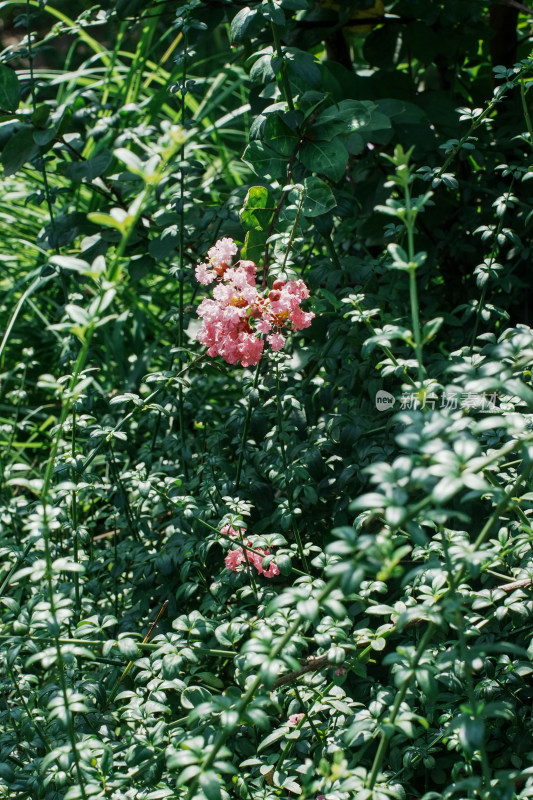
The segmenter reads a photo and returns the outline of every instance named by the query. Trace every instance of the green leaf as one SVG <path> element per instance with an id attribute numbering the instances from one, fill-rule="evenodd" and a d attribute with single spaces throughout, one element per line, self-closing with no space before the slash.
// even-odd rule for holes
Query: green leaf
<path id="1" fill-rule="evenodd" d="M 347 164 L 349 155 L 345 146 L 338 137 L 334 141 L 305 142 L 298 154 L 298 159 L 310 170 L 317 173 L 325 175 L 334 181 L 339 181 L 345 174 Z"/>
<path id="2" fill-rule="evenodd" d="M 272 661 L 266 660 L 261 663 L 260 673 L 263 684 L 268 688 L 272 687 L 279 676 L 280 662 L 276 660 Z"/>
<path id="3" fill-rule="evenodd" d="M 266 730 L 270 727 L 270 720 L 266 712 L 259 708 L 252 707 L 245 712 L 246 722 L 251 724 L 256 727 Z"/>
<path id="4" fill-rule="evenodd" d="M 259 28 L 262 22 L 261 17 L 258 17 L 258 13 L 257 9 L 250 9 L 249 7 L 245 7 L 238 12 L 231 22 L 230 30 L 232 42 L 240 43 L 258 27 L 257 23 L 259 22 Z"/>
<path id="5" fill-rule="evenodd" d="M 213 771 L 208 771 L 200 773 L 199 784 L 201 789 L 208 800 L 220 800 L 221 793 L 220 788 L 220 780 L 218 775 Z"/>
<path id="6" fill-rule="evenodd" d="M 10 176 L 14 174 L 28 161 L 34 158 L 39 152 L 39 147 L 35 142 L 33 136 L 33 128 L 30 126 L 23 126 L 12 134 L 2 152 L 1 160 L 5 176 Z"/>
<path id="7" fill-rule="evenodd" d="M 75 183 L 79 183 L 84 180 L 90 182 L 104 173 L 112 161 L 112 155 L 109 150 L 105 149 L 90 158 L 84 161 L 66 164 L 63 167 L 63 173 Z"/>
<path id="8" fill-rule="evenodd" d="M 246 235 L 244 244 L 241 250 L 241 257 L 244 259 L 250 260 L 257 264 L 260 262 L 264 254 L 266 243 L 268 237 L 266 231 L 254 230 L 249 230 Z"/>
<path id="9" fill-rule="evenodd" d="M 265 749 L 273 743 L 286 736 L 289 732 L 288 726 L 283 726 L 274 731 L 261 742 L 257 748 L 258 753 Z"/>
<path id="10" fill-rule="evenodd" d="M 165 229 L 160 236 L 151 240 L 149 246 L 149 252 L 152 257 L 156 259 L 161 259 L 165 258 L 175 251 L 179 246 L 179 231 L 177 225 L 172 225 Z"/>
<path id="11" fill-rule="evenodd" d="M 344 139 L 346 146 L 350 154 L 356 155 L 360 155 L 365 149 L 366 144 L 364 138 L 360 133 L 352 132 L 349 136 Z"/>
<path id="12" fill-rule="evenodd" d="M 371 605 L 367 610 L 367 613 L 375 615 L 389 615 L 394 613 L 394 607 L 384 604 Z"/>
<path id="13" fill-rule="evenodd" d="M 15 71 L 1 63 L 0 65 L 0 109 L 2 112 L 7 111 L 13 112 L 17 110 L 19 105 L 19 98 L 20 92 L 18 79 Z"/>
<path id="14" fill-rule="evenodd" d="M 49 260 L 49 262 L 52 266 L 56 266 L 63 270 L 71 270 L 82 275 L 90 273 L 90 265 L 85 261 L 72 256 L 52 255 Z"/>
<path id="15" fill-rule="evenodd" d="M 267 188 L 263 186 L 252 186 L 248 191 L 244 203 L 244 205 L 240 212 L 240 217 L 244 228 L 249 231 L 254 230 L 262 231 L 267 229 L 273 214 L 274 210 L 273 206 L 269 206 L 269 193 Z"/>
<path id="16" fill-rule="evenodd" d="M 287 554 L 281 554 L 276 556 L 275 562 L 279 569 L 282 575 L 289 575 L 292 569 L 292 562 L 291 557 Z"/>
<path id="17" fill-rule="evenodd" d="M 318 601 L 314 598 L 308 598 L 297 603 L 297 610 L 300 615 L 305 619 L 313 620 L 318 616 L 319 608 Z"/>
<path id="18" fill-rule="evenodd" d="M 104 744 L 104 749 L 102 755 L 100 764 L 103 775 L 106 776 L 110 774 L 112 770 L 113 762 L 113 752 L 110 746 Z"/>
<path id="19" fill-rule="evenodd" d="M 484 739 L 485 725 L 483 720 L 479 718 L 472 719 L 463 714 L 463 721 L 459 728 L 459 739 L 462 746 L 466 753 L 470 754 L 481 747 Z"/>
<path id="20" fill-rule="evenodd" d="M 143 177 L 145 173 L 145 165 L 139 157 L 133 151 L 121 147 L 114 150 L 114 155 L 127 166 L 130 172 Z"/>
<path id="21" fill-rule="evenodd" d="M 431 494 L 432 498 L 438 503 L 443 503 L 449 500 L 459 491 L 463 488 L 463 483 L 462 479 L 449 475 L 451 476 L 446 476 L 439 481 L 434 488 Z"/>
<path id="22" fill-rule="evenodd" d="M 278 56 L 274 56 L 271 54 L 265 54 L 256 59 L 250 71 L 250 79 L 254 82 L 268 83 L 275 80 L 276 74 L 278 72 L 281 65 L 281 60 Z"/>
<path id="23" fill-rule="evenodd" d="M 14 780 L 15 776 L 14 770 L 12 768 L 9 764 L 3 763 L 5 764 L 0 764 L 0 779 L 8 784 Z"/>
<path id="24" fill-rule="evenodd" d="M 517 379 L 512 379 L 506 382 L 505 387 L 506 393 L 518 396 L 525 404 L 531 408 L 533 408 L 533 390 L 521 381 Z"/>
<path id="25" fill-rule="evenodd" d="M 304 195 L 302 207 L 302 213 L 307 217 L 315 217 L 325 214 L 335 208 L 337 204 L 334 196 L 328 185 L 318 177 L 312 176 L 305 179 L 303 183 L 304 187 Z"/>
<path id="26" fill-rule="evenodd" d="M 391 243 L 387 245 L 387 249 L 392 259 L 392 263 L 391 266 L 396 269 L 407 271 L 412 270 L 408 255 L 402 247 L 396 243 Z"/>
<path id="27" fill-rule="evenodd" d="M 290 73 L 303 80 L 307 88 L 319 88 L 321 81 L 321 73 L 315 56 L 305 51 L 294 48 L 288 48 L 285 53 L 287 66 Z"/>
<path id="28" fill-rule="evenodd" d="M 178 787 L 186 784 L 194 779 L 200 773 L 202 768 L 200 764 L 192 764 L 184 769 L 179 776 L 176 783 Z M 167 762 L 168 765 L 168 759 Z M 169 766 L 170 769 L 170 763 Z"/>
<path id="29" fill-rule="evenodd" d="M 343 664 L 346 658 L 346 651 L 341 647 L 335 646 L 330 648 L 327 654 L 328 659 L 331 664 L 335 665 L 339 665 Z"/>
<path id="30" fill-rule="evenodd" d="M 136 659 L 139 654 L 139 650 L 137 644 L 133 638 L 126 637 L 117 641 L 117 645 L 120 652 L 123 655 L 130 660 Z"/>
<path id="31" fill-rule="evenodd" d="M 74 304 L 67 304 L 65 307 L 65 311 L 70 319 L 77 324 L 83 327 L 88 327 L 90 320 L 86 310 L 81 307 Z"/>
<path id="32" fill-rule="evenodd" d="M 207 702 L 211 700 L 211 694 L 205 687 L 193 685 L 186 688 L 184 692 L 182 692 L 181 699 L 182 706 L 186 709 L 193 709 L 201 703 Z"/>
<path id="33" fill-rule="evenodd" d="M 299 138 L 283 121 L 277 113 L 271 113 L 266 118 L 263 130 L 263 139 L 274 151 L 280 155 L 285 156 L 286 159 L 290 158 L 298 147 Z"/>
<path id="34" fill-rule="evenodd" d="M 350 134 L 370 125 L 375 105 L 369 101 L 343 100 L 325 109 L 320 114 L 310 130 L 317 139 L 330 141 L 340 134 Z"/>
<path id="35" fill-rule="evenodd" d="M 387 498 L 382 494 L 375 492 L 371 492 L 363 495 L 353 501 L 349 506 L 350 510 L 371 509 L 380 509 L 385 507 L 388 503 Z"/>
<path id="36" fill-rule="evenodd" d="M 249 163 L 254 172 L 262 178 L 267 177 L 274 179 L 280 179 L 285 178 L 287 166 L 287 158 L 278 153 L 266 143 L 256 141 L 252 141 L 247 147 L 242 157 L 245 162 Z"/>
<path id="37" fill-rule="evenodd" d="M 424 324 L 422 331 L 422 340 L 424 344 L 428 342 L 433 339 L 436 334 L 444 321 L 444 317 L 437 317 Z"/>

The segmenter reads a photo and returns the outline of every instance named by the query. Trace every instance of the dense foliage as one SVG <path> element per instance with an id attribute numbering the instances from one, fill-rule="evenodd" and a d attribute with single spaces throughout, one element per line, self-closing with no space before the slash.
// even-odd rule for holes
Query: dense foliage
<path id="1" fill-rule="evenodd" d="M 119 0 L 85 9 L 73 3 L 6 0 L 1 5 L 5 44 L 0 61 L 1 255 L 0 650 L 0 798 L 201 799 L 511 800 L 533 797 L 532 675 L 533 339 L 529 301 L 532 220 L 531 17 L 522 3 L 458 0 L 325 1 L 297 0 L 154 2 Z"/>

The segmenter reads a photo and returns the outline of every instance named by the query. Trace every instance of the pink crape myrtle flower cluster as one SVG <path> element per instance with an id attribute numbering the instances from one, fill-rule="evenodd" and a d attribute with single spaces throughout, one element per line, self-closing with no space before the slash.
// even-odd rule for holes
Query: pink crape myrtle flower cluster
<path id="1" fill-rule="evenodd" d="M 199 342 L 207 346 L 209 356 L 219 355 L 230 364 L 241 363 L 243 367 L 257 364 L 262 355 L 266 341 L 274 351 L 283 349 L 287 330 L 301 330 L 310 326 L 314 313 L 302 311 L 301 302 L 309 297 L 309 290 L 303 280 L 275 280 L 271 290 L 259 291 L 256 287 L 256 276 L 257 268 L 254 262 L 245 260 L 233 261 L 238 248 L 230 238 L 222 238 L 208 251 L 208 261 L 197 266 L 195 272 L 197 280 L 205 286 L 217 281 L 213 291 L 213 299 L 205 298 L 198 308 L 197 313 L 202 319 L 202 325 L 197 336 Z"/>
<path id="2" fill-rule="evenodd" d="M 270 549 L 254 548 L 255 552 L 249 550 L 242 547 L 238 547 L 229 551 L 225 559 L 225 564 L 228 569 L 236 571 L 241 564 L 252 564 L 263 577 L 271 578 L 279 574 L 279 569 L 275 563 L 271 561 L 267 569 L 263 569 L 263 557 L 270 555 Z M 251 541 L 245 537 L 246 528 L 241 528 L 239 532 L 230 525 L 226 525 L 221 529 L 221 533 L 232 538 L 240 538 L 246 547 L 254 547 Z"/>

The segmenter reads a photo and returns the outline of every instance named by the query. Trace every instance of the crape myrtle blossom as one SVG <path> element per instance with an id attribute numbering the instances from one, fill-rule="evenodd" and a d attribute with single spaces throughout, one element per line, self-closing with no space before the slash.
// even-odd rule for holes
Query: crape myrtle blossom
<path id="1" fill-rule="evenodd" d="M 262 356 L 266 341 L 274 351 L 281 350 L 284 346 L 286 333 L 291 330 L 301 330 L 310 326 L 315 314 L 301 310 L 301 302 L 309 297 L 309 290 L 302 280 L 275 280 L 271 290 L 259 291 L 256 287 L 256 276 L 257 268 L 254 262 L 245 260 L 232 261 L 238 248 L 230 238 L 222 238 L 208 252 L 208 262 L 197 266 L 195 272 L 197 280 L 205 286 L 217 281 L 213 291 L 213 299 L 205 298 L 200 304 L 196 313 L 203 319 L 197 339 L 208 348 L 208 354 L 213 357 L 219 355 L 227 362 L 233 364 L 241 363 L 243 367 L 257 364 Z"/>
<path id="2" fill-rule="evenodd" d="M 267 569 L 263 568 L 263 557 L 270 555 L 270 549 L 254 548 L 255 552 L 249 550 L 242 547 L 238 547 L 229 551 L 225 559 L 225 564 L 227 568 L 236 572 L 241 564 L 250 564 L 254 566 L 258 572 L 268 578 L 274 577 L 279 574 L 279 569 L 275 563 L 271 561 Z M 242 528 L 238 531 L 230 525 L 226 525 L 221 530 L 221 534 L 233 538 L 237 538 L 242 541 L 246 548 L 253 547 L 252 542 L 244 537 L 246 529 Z"/>

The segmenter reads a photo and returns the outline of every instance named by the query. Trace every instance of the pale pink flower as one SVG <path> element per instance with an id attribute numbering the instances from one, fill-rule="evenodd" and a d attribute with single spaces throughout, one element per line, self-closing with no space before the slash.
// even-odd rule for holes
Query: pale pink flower
<path id="1" fill-rule="evenodd" d="M 285 339 L 281 334 L 275 333 L 276 334 L 271 334 L 267 336 L 267 340 L 270 345 L 274 351 L 280 350 L 284 347 Z"/>
<path id="2" fill-rule="evenodd" d="M 257 551 L 253 552 L 247 548 L 253 546 L 250 540 L 244 540 L 247 549 L 240 547 L 236 549 L 229 551 L 225 559 L 225 566 L 235 572 L 239 565 L 246 563 L 254 566 L 259 573 L 268 578 L 274 577 L 280 573 L 279 569 L 275 563 L 271 561 L 267 569 L 263 569 L 263 558 L 271 553 L 269 550 L 257 549 Z M 225 531 L 224 527 L 221 532 Z"/>
<path id="3" fill-rule="evenodd" d="M 195 275 L 198 282 L 204 285 L 209 285 L 217 277 L 215 273 L 207 264 L 203 263 L 198 265 L 195 269 Z"/>
<path id="4" fill-rule="evenodd" d="M 238 261 L 239 266 L 225 270 L 223 278 L 226 281 L 232 282 L 236 286 L 241 288 L 247 285 L 255 287 L 256 275 L 256 266 L 252 262 Z"/>
<path id="5" fill-rule="evenodd" d="M 227 267 L 232 263 L 233 257 L 237 252 L 237 247 L 231 238 L 222 238 L 216 242 L 214 246 L 208 250 L 208 257 L 214 267 L 223 268 Z"/>
<path id="6" fill-rule="evenodd" d="M 237 250 L 235 243 L 230 238 L 222 238 L 208 252 L 209 264 L 201 264 L 196 267 L 196 276 L 201 283 L 208 285 L 218 277 L 217 283 L 213 290 L 213 299 L 204 299 L 196 311 L 203 321 L 197 337 L 198 341 L 206 346 L 210 356 L 220 356 L 231 365 L 241 363 L 244 368 L 257 364 L 262 356 L 266 341 L 274 351 L 281 350 L 285 342 L 285 331 L 306 329 L 311 323 L 314 313 L 301 311 L 300 303 L 309 296 L 309 290 L 303 280 L 293 280 L 286 282 L 280 279 L 275 280 L 271 292 L 259 292 L 256 286 L 256 266 L 254 262 L 243 260 L 232 263 Z"/>
<path id="7" fill-rule="evenodd" d="M 274 561 L 271 561 L 268 568 L 263 570 L 262 574 L 268 578 L 274 577 L 280 574 L 279 568 Z"/>
<path id="8" fill-rule="evenodd" d="M 240 357 L 243 368 L 245 367 L 257 364 L 261 358 L 264 347 L 264 341 L 253 336 L 250 335 L 245 337 L 245 339 L 242 343 L 240 353 L 241 353 Z"/>
<path id="9" fill-rule="evenodd" d="M 305 716 L 305 714 L 303 713 L 295 713 L 297 714 L 293 714 L 288 717 L 288 725 L 293 726 L 297 726 L 300 722 Z"/>
<path id="10" fill-rule="evenodd" d="M 225 564 L 227 568 L 233 571 L 236 571 L 238 566 L 245 561 L 244 552 L 242 548 L 237 549 L 229 551 L 225 558 Z"/>
<path id="11" fill-rule="evenodd" d="M 265 334 L 269 333 L 272 327 L 270 321 L 264 318 L 263 318 L 258 321 L 256 325 L 256 329 Z"/>
<path id="12" fill-rule="evenodd" d="M 244 526 L 239 528 L 237 531 L 232 525 L 229 524 L 222 527 L 220 532 L 224 535 L 231 537 L 241 537 L 245 535 L 246 529 Z"/>
<path id="13" fill-rule="evenodd" d="M 313 318 L 315 316 L 313 312 L 306 312 L 302 311 L 299 307 L 295 307 L 290 313 L 290 318 L 292 325 L 293 329 L 298 330 L 306 328 L 310 326 Z"/>

